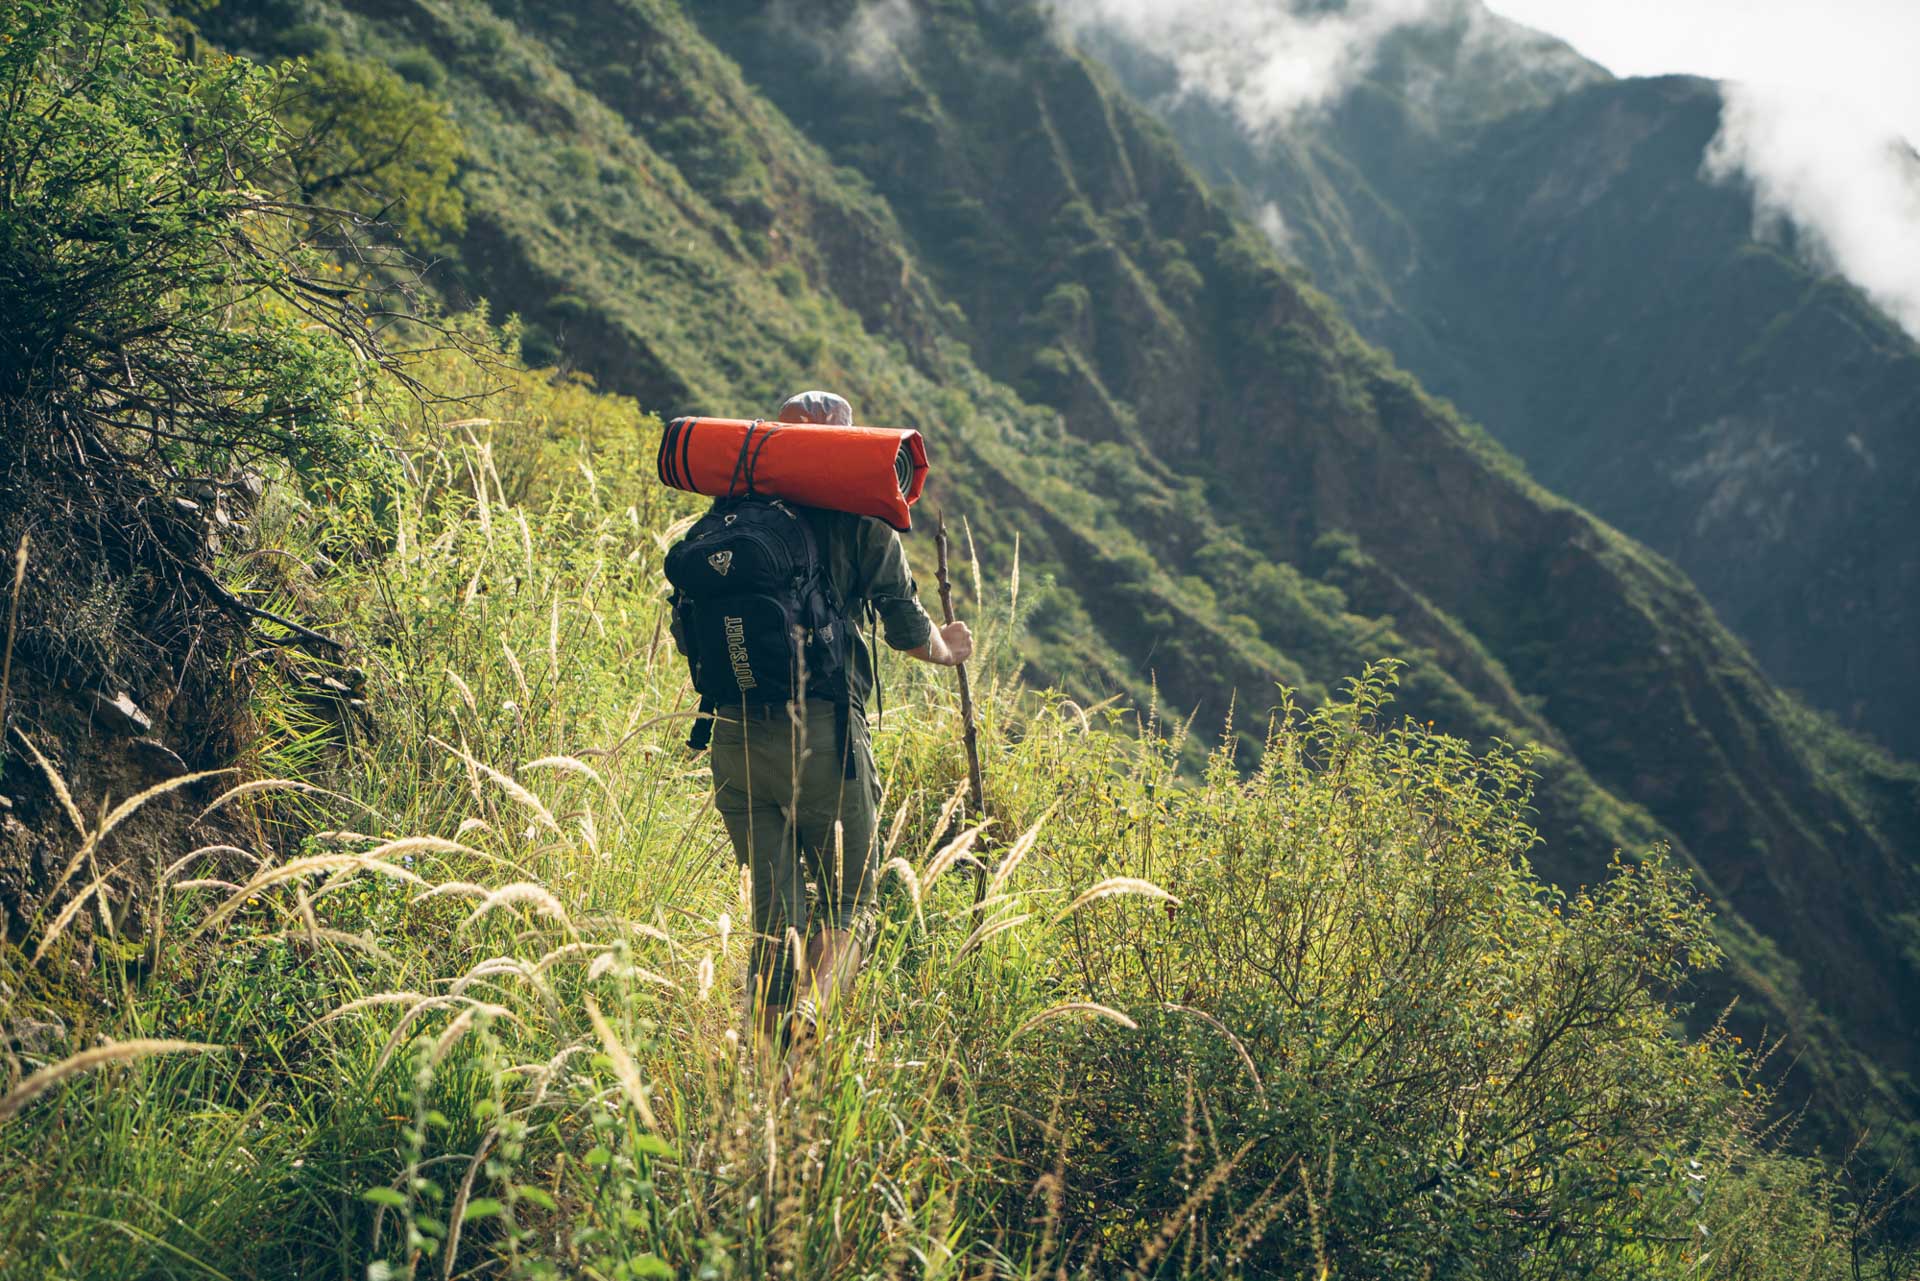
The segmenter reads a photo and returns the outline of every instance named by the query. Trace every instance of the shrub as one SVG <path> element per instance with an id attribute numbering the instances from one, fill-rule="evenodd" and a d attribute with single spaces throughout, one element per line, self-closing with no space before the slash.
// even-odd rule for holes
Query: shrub
<path id="1" fill-rule="evenodd" d="M 404 81 L 431 94 L 437 94 L 446 82 L 446 71 L 444 65 L 433 55 L 422 49 L 406 49 L 395 55 L 390 64 L 395 73 Z"/>

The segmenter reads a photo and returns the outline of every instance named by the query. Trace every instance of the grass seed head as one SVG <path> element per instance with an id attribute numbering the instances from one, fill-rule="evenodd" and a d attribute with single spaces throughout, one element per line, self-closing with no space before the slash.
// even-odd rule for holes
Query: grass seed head
<path id="1" fill-rule="evenodd" d="M 1103 1019 L 1114 1023 L 1128 1030 L 1138 1030 L 1138 1024 L 1126 1014 L 1105 1005 L 1090 1001 L 1069 1001 L 1049 1007 L 1024 1020 L 1007 1039 L 1011 1041 L 1031 1030 L 1063 1017 L 1086 1016 Z"/>
<path id="2" fill-rule="evenodd" d="M 38 1071 L 27 1077 L 0 1099 L 0 1125 L 4 1123 L 37 1098 L 63 1081 L 110 1064 L 163 1054 L 201 1054 L 225 1052 L 231 1048 L 222 1045 L 163 1039 L 130 1039 L 94 1047 Z"/>
<path id="3" fill-rule="evenodd" d="M 1153 883 L 1140 878 L 1124 876 L 1116 876 L 1104 879 L 1083 892 L 1058 914 L 1057 919 L 1061 919 L 1096 901 L 1119 895 L 1137 895 L 1177 905 L 1180 900 Z"/>

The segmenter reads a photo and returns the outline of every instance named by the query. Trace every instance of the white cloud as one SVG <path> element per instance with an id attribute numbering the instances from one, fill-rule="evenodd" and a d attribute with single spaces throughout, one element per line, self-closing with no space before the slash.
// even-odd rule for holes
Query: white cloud
<path id="1" fill-rule="evenodd" d="M 1278 205 L 1270 201 L 1262 204 L 1255 214 L 1255 225 L 1267 237 L 1273 248 L 1283 256 L 1291 258 L 1291 230 L 1286 224 Z"/>
<path id="2" fill-rule="evenodd" d="M 824 59 L 861 78 L 882 83 L 893 83 L 903 72 L 902 53 L 910 50 L 919 37 L 919 19 L 910 0 L 862 0 L 844 22 L 836 26 L 823 23 L 810 0 L 774 0 L 770 13 L 772 24 L 785 38 L 812 47 Z"/>
<path id="3" fill-rule="evenodd" d="M 1298 114 L 1326 104 L 1357 82 L 1370 68 L 1380 41 L 1394 30 L 1429 18 L 1445 0 L 1351 0 L 1344 6 L 1302 12 L 1279 0 L 1263 3 L 1238 0 L 1054 0 L 1054 13 L 1069 33 L 1097 26 L 1165 59 L 1175 68 L 1181 93 L 1200 97 L 1229 108 L 1243 128 L 1257 136 L 1283 125 Z"/>
<path id="4" fill-rule="evenodd" d="M 838 34 L 839 41 L 844 51 L 847 63 L 856 71 L 868 77 L 883 78 L 897 75 L 899 68 L 899 50 L 908 47 L 918 36 L 918 19 L 908 0 L 865 0 Z"/>
<path id="5" fill-rule="evenodd" d="M 1920 5 L 1908 0 L 1823 0 L 1819 5 L 1759 0 L 1491 0 L 1500 13 L 1560 35 L 1619 75 L 1688 73 L 1726 80 L 1723 127 L 1709 149 L 1706 171 L 1711 178 L 1749 181 L 1755 194 L 1757 229 L 1764 234 L 1783 217 L 1792 220 L 1820 267 L 1845 274 L 1920 339 L 1920 195 L 1909 142 L 1920 142 L 1920 78 L 1913 66 L 1920 45 Z"/>
<path id="6" fill-rule="evenodd" d="M 1908 0 L 1826 0 L 1827 8 L 1752 0 L 1493 0 L 1501 12 L 1564 39 L 1621 75 L 1685 72 L 1738 81 L 1725 87 L 1727 113 L 1702 170 L 1710 179 L 1748 181 L 1754 192 L 1758 233 L 1791 219 L 1818 268 L 1843 273 L 1920 339 L 1920 165 L 1900 137 L 1920 141 L 1920 76 L 1911 69 L 1920 41 L 1920 5 Z M 1177 93 L 1220 104 L 1253 136 L 1265 135 L 1335 100 L 1369 72 L 1384 38 L 1407 26 L 1464 17 L 1468 27 L 1455 73 L 1483 80 L 1518 61 L 1568 87 L 1588 74 L 1563 51 L 1488 13 L 1477 0 L 1352 0 L 1328 6 L 1304 0 L 1053 0 L 1054 13 L 1070 34 L 1092 26 L 1165 59 L 1177 73 Z M 1417 80 L 1402 89 L 1419 97 L 1441 87 Z"/>
<path id="7" fill-rule="evenodd" d="M 1754 191 L 1757 235 L 1765 237 L 1782 217 L 1792 220 L 1819 267 L 1838 272 L 1857 284 L 1914 336 L 1920 339 L 1920 163 L 1910 147 L 1882 127 L 1863 119 L 1851 105 L 1826 96 L 1772 87 L 1730 84 L 1723 87 L 1724 111 L 1721 128 L 1707 152 L 1705 170 L 1720 180 L 1748 179 Z"/>

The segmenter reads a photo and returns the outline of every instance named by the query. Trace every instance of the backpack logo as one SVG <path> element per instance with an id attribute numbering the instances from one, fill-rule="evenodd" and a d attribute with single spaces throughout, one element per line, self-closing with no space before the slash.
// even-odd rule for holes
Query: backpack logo
<path id="1" fill-rule="evenodd" d="M 714 553 L 707 558 L 709 564 L 720 576 L 726 576 L 729 572 L 734 553 L 730 550 L 722 550 Z"/>
<path id="2" fill-rule="evenodd" d="M 727 616 L 722 620 L 729 664 L 739 689 L 744 693 L 757 686 L 747 650 L 743 618 Z"/>

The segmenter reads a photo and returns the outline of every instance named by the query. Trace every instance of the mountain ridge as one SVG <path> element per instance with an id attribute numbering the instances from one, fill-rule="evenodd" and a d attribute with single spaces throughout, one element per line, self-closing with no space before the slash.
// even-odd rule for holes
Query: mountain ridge
<path id="1" fill-rule="evenodd" d="M 1102 71 L 1056 44 L 1044 13 L 1017 5 L 921 11 L 913 55 L 877 79 L 798 59 L 776 9 L 609 1 L 568 11 L 414 3 L 326 6 L 351 49 L 378 58 L 421 47 L 447 64 L 454 106 L 478 151 L 467 184 L 470 228 L 455 265 L 458 287 L 526 316 L 529 349 L 561 353 L 611 387 L 681 411 L 771 402 L 803 381 L 844 387 L 867 419 L 922 427 L 942 459 L 933 499 L 970 516 L 988 560 L 1001 564 L 1020 533 L 1034 669 L 1075 688 L 1260 723 L 1277 681 L 1312 701 L 1382 652 L 1409 656 L 1402 706 L 1472 738 L 1540 742 L 1543 866 L 1571 884 L 1598 874 L 1609 850 L 1671 839 L 1719 900 L 1748 1022 L 1792 1025 L 1807 1081 L 1838 1114 L 1911 1116 L 1911 1094 L 1874 1064 L 1896 1065 L 1914 1012 L 1858 975 L 1902 971 L 1896 927 L 1876 916 L 1831 975 L 1802 972 L 1805 960 L 1834 956 L 1831 913 L 1776 913 L 1821 866 L 1850 889 L 1897 862 L 1911 825 L 1911 777 L 1802 729 L 1791 704 L 1769 688 L 1677 571 L 1533 484 L 1502 449 L 1366 346 L 1259 234 L 1198 182 L 1165 132 L 1117 94 Z M 1784 877 L 1785 893 L 1752 897 L 1780 941 L 1748 924 L 1745 886 L 1718 830 L 1760 847 L 1764 878 Z M 1693 778 L 1714 759 L 1707 800 L 1662 784 L 1664 769 Z M 1878 905 L 1891 915 L 1913 896 L 1897 875 Z M 1789 821 L 1809 809 L 1838 824 L 1837 835 Z M 506 64 L 510 93 L 467 66 Z M 1639 699 L 1626 718 L 1609 702 L 1616 685 Z M 1642 768 L 1641 745 L 1666 751 L 1655 769 Z M 1738 783 L 1746 770 L 1766 778 L 1766 795 Z M 1849 1001 L 1881 1001 L 1864 1022 Z"/>
<path id="2" fill-rule="evenodd" d="M 1615 79 L 1590 62 L 1557 84 L 1541 73 L 1531 94 L 1499 96 L 1463 72 L 1462 33 L 1474 24 L 1503 26 L 1507 34 L 1486 43 L 1512 79 L 1527 69 L 1527 31 L 1474 5 L 1447 6 L 1383 39 L 1371 68 L 1343 96 L 1273 136 L 1251 136 L 1226 105 L 1178 88 L 1170 66 L 1106 31 L 1085 43 L 1166 120 L 1202 167 L 1288 228 L 1287 246 L 1362 331 L 1511 448 L 1542 481 L 1672 558 L 1687 571 L 1775 680 L 1910 759 L 1918 749 L 1912 605 L 1920 571 L 1904 490 L 1920 466 L 1910 426 L 1920 412 L 1920 347 L 1852 285 L 1807 266 L 1791 223 L 1759 240 L 1752 189 L 1703 174 L 1722 120 L 1720 87 L 1693 76 Z"/>

